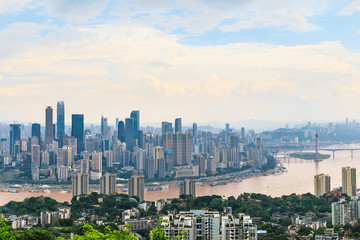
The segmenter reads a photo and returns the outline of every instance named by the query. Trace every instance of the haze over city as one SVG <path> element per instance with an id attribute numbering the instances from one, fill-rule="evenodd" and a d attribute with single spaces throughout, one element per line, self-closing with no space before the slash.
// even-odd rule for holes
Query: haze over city
<path id="1" fill-rule="evenodd" d="M 66 122 L 70 122 L 71 113 L 84 113 L 86 122 L 98 123 L 101 113 L 113 121 L 116 117 L 125 118 L 132 109 L 139 109 L 142 113 L 142 122 L 159 122 L 181 116 L 184 122 L 237 121 L 248 119 L 284 121 L 338 121 L 346 118 L 359 119 L 359 61 L 359 1 L 187 1 L 62 1 L 58 0 L 48 1 L 14 0 L 15 1 L 0 1 L 0 94 L 2 115 L 0 121 L 43 122 L 45 106 L 55 106 L 58 99 L 66 102 Z"/>

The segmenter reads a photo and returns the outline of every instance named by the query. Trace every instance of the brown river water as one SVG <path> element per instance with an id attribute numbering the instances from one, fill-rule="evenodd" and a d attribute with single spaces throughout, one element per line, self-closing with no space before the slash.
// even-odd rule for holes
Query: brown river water
<path id="1" fill-rule="evenodd" d="M 351 158 L 351 151 L 340 151 L 335 153 L 335 158 L 332 157 L 321 162 L 317 163 L 310 161 L 295 159 L 284 158 L 278 155 L 283 165 L 289 171 L 276 175 L 262 176 L 255 176 L 245 179 L 241 182 L 231 182 L 226 185 L 210 186 L 206 184 L 196 187 L 196 192 L 197 196 L 213 195 L 213 194 L 225 196 L 237 196 L 245 192 L 250 193 L 260 193 L 276 197 L 293 193 L 300 194 L 309 192 L 313 194 L 314 188 L 313 178 L 315 174 L 320 173 L 330 174 L 331 178 L 331 188 L 336 188 L 341 186 L 341 166 L 348 166 L 357 168 L 358 174 L 360 170 L 360 151 L 354 151 Z M 54 190 L 50 193 L 44 193 L 40 191 L 36 193 L 31 193 L 25 190 L 16 193 L 0 192 L 0 206 L 5 204 L 10 201 L 21 201 L 28 197 L 41 195 L 50 197 L 62 202 L 71 200 L 71 192 L 67 193 L 60 193 L 59 190 Z M 167 189 L 163 189 L 159 191 L 145 191 L 145 200 L 153 201 L 161 199 L 175 198 L 179 196 L 179 188 L 175 186 L 171 186 Z M 343 145 L 331 146 L 331 148 L 360 148 L 360 144 L 354 145 Z M 330 152 L 320 152 L 326 154 L 333 154 Z"/>

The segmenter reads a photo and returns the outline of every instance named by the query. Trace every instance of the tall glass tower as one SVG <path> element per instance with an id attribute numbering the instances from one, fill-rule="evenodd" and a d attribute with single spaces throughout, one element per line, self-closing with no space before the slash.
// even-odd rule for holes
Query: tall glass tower
<path id="1" fill-rule="evenodd" d="M 118 124 L 118 138 L 121 142 L 125 142 L 125 125 L 123 121 L 119 121 Z"/>
<path id="2" fill-rule="evenodd" d="M 21 133 L 20 124 L 10 124 L 10 153 L 13 157 L 14 153 L 14 146 L 16 141 L 21 141 Z"/>
<path id="3" fill-rule="evenodd" d="M 182 133 L 182 122 L 181 118 L 176 118 L 175 121 L 175 133 L 179 132 Z"/>
<path id="4" fill-rule="evenodd" d="M 84 149 L 84 115 L 82 114 L 72 114 L 72 125 L 71 136 L 76 137 L 77 141 L 77 154 L 80 154 Z"/>
<path id="5" fill-rule="evenodd" d="M 57 137 L 59 137 L 59 138 L 65 134 L 65 109 L 64 102 L 62 101 L 58 101 L 57 104 Z"/>
<path id="6" fill-rule="evenodd" d="M 137 110 L 133 110 L 130 115 L 130 118 L 132 118 L 134 122 L 135 133 L 137 133 L 139 131 L 140 121 L 140 112 Z"/>
<path id="7" fill-rule="evenodd" d="M 32 137 L 36 136 L 38 139 L 40 144 L 41 136 L 41 125 L 38 123 L 33 123 L 32 126 L 32 133 L 31 137 Z"/>

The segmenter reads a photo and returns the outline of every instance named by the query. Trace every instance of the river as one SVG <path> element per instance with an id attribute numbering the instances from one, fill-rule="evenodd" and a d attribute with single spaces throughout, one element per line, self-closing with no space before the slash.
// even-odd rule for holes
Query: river
<path id="1" fill-rule="evenodd" d="M 356 168 L 360 172 L 360 151 L 354 151 L 353 158 L 350 151 L 341 151 L 335 153 L 335 158 L 330 158 L 318 163 L 297 159 L 279 158 L 282 162 L 283 166 L 289 171 L 278 175 L 260 176 L 256 176 L 246 179 L 241 182 L 231 182 L 226 185 L 210 186 L 206 184 L 196 187 L 196 196 L 214 195 L 213 194 L 225 196 L 237 196 L 245 192 L 250 193 L 260 193 L 276 197 L 293 193 L 299 194 L 308 193 L 313 193 L 314 189 L 314 175 L 318 173 L 323 173 L 331 175 L 331 188 L 336 188 L 341 186 L 341 167 L 348 166 Z M 45 193 L 41 192 L 35 193 L 31 193 L 27 191 L 21 191 L 17 193 L 0 192 L 0 206 L 5 204 L 11 200 L 20 201 L 28 197 L 35 196 L 48 196 L 62 202 L 71 200 L 71 192 L 67 193 L 59 193 L 58 190 L 53 190 L 52 193 Z M 157 191 L 149 191 L 145 192 L 145 200 L 154 201 L 160 199 L 175 198 L 179 196 L 179 188 L 175 186 L 171 186 L 167 189 Z M 335 145 L 330 148 L 346 148 L 350 145 L 343 145 L 335 146 Z M 353 145 L 350 148 L 360 148 L 360 144 Z M 320 153 L 329 154 L 329 152 L 324 152 L 320 151 Z"/>

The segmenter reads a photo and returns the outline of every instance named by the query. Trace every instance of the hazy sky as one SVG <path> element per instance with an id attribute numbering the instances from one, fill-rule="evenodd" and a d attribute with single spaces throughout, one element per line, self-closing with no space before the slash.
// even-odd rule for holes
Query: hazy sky
<path id="1" fill-rule="evenodd" d="M 56 101 L 63 100 L 65 104 L 67 123 L 72 113 L 84 113 L 86 122 L 100 122 L 101 113 L 113 122 L 116 116 L 122 119 L 128 117 L 132 109 L 141 110 L 141 122 L 173 121 L 174 117 L 183 117 L 183 122 L 236 121 L 251 118 L 262 120 L 293 121 L 307 121 L 340 120 L 346 117 L 360 119 L 360 1 L 318 0 L 307 1 L 299 0 L 184 0 L 180 1 L 146 0 L 117 1 L 95 0 L 0 0 L 0 121 L 44 122 L 46 105 L 51 105 L 56 109 Z"/>

